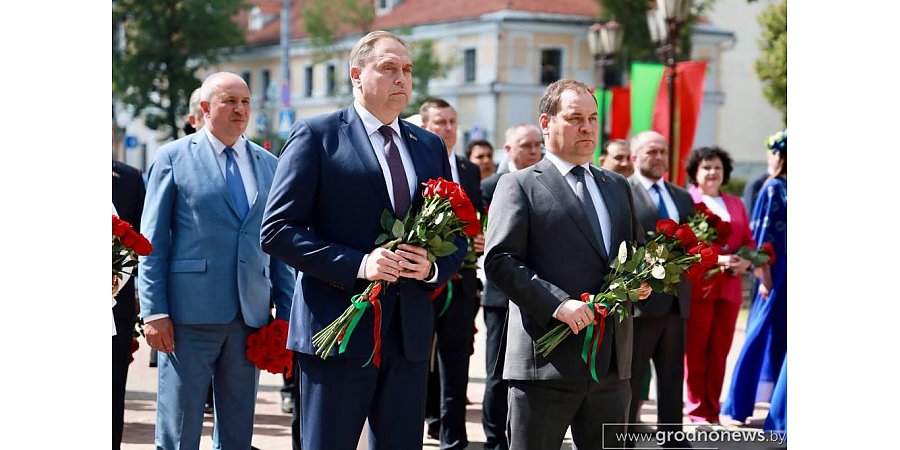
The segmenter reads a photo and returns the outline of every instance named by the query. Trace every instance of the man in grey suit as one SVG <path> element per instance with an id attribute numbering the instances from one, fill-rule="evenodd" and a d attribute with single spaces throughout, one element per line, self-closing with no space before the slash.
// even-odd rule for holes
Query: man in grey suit
<path id="1" fill-rule="evenodd" d="M 548 86 L 540 102 L 540 123 L 548 152 L 538 164 L 499 179 L 487 231 L 486 272 L 488 279 L 510 299 L 503 378 L 509 380 L 509 418 L 511 450 L 559 450 L 567 428 L 571 425 L 574 442 L 580 450 L 608 448 L 616 445 L 616 434 L 624 431 L 622 424 L 628 416 L 633 323 L 629 317 L 620 322 L 613 314 L 606 318 L 606 328 L 595 365 L 599 382 L 592 381 L 589 368 L 581 358 L 582 340 L 578 334 L 594 320 L 594 310 L 578 299 L 583 292 L 599 293 L 609 268 L 609 253 L 616 252 L 621 242 L 637 240 L 640 231 L 633 213 L 631 192 L 624 177 L 590 165 L 599 132 L 597 106 L 590 88 L 575 80 L 560 80 Z M 577 335 L 564 340 L 547 358 L 536 353 L 534 341 L 562 322 Z M 643 299 L 650 293 L 646 284 L 639 291 Z"/>
<path id="2" fill-rule="evenodd" d="M 147 343 L 160 352 L 155 447 L 168 450 L 198 448 L 203 424 L 204 404 L 211 379 L 215 398 L 214 448 L 249 449 L 251 444 L 259 370 L 246 358 L 247 336 L 269 322 L 271 300 L 275 305 L 277 318 L 288 319 L 294 279 L 289 267 L 262 251 L 259 240 L 263 212 L 275 170 L 276 157 L 242 137 L 250 116 L 250 91 L 238 75 L 222 72 L 210 75 L 201 86 L 200 101 L 206 125 L 197 132 L 162 146 L 150 171 L 141 228 L 154 247 L 152 255 L 140 258 L 139 277 L 141 316 L 144 320 Z"/>
<path id="3" fill-rule="evenodd" d="M 502 379 L 502 334 L 508 310 L 508 298 L 486 279 L 481 302 L 486 329 L 486 379 L 482 407 L 483 413 L 482 422 L 485 435 L 484 450 L 508 450 L 508 445 L 506 434 L 507 412 L 507 382 Z M 508 158 L 507 163 L 501 165 L 496 173 L 482 180 L 481 185 L 482 196 L 485 207 L 489 207 L 499 179 L 503 175 L 533 166 L 541 159 L 542 141 L 540 130 L 532 124 L 517 124 L 506 130 L 504 147 Z M 499 361 L 500 370 L 496 370 Z"/>
<path id="4" fill-rule="evenodd" d="M 654 292 L 646 301 L 634 305 L 634 356 L 632 360 L 632 391 L 637 392 L 652 358 L 657 377 L 658 424 L 678 424 L 682 423 L 685 330 L 690 304 L 690 284 L 683 280 L 678 286 L 678 296 Z M 657 220 L 668 217 L 682 224 L 694 212 L 693 199 L 687 191 L 663 180 L 663 176 L 668 170 L 668 144 L 664 137 L 655 131 L 645 131 L 632 137 L 630 146 L 635 155 L 637 170 L 628 180 L 634 200 L 636 213 L 642 227 L 647 230 L 654 230 Z M 637 404 L 639 396 L 632 396 L 629 424 L 637 424 L 640 412 Z M 681 425 L 662 425 L 659 429 L 677 431 L 681 429 Z M 664 446 L 679 443 L 667 442 Z"/>

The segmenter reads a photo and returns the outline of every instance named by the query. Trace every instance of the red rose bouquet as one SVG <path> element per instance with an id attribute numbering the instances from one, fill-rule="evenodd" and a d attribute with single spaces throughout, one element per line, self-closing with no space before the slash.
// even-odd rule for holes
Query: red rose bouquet
<path id="1" fill-rule="evenodd" d="M 726 222 L 708 208 L 704 202 L 695 203 L 695 214 L 690 217 L 687 222 L 697 237 L 698 241 L 706 243 L 708 245 L 716 244 L 721 247 L 725 247 L 732 231 L 730 222 Z"/>
<path id="2" fill-rule="evenodd" d="M 276 319 L 247 337 L 247 358 L 261 370 L 265 370 L 274 374 L 284 373 L 286 377 L 291 377 L 293 368 L 291 351 L 286 348 L 288 322 L 282 319 Z"/>
<path id="3" fill-rule="evenodd" d="M 412 217 L 408 215 L 402 220 L 395 220 L 389 210 L 382 213 L 381 222 L 384 231 L 376 240 L 375 245 L 388 244 L 387 248 L 393 252 L 401 242 L 424 248 L 430 261 L 452 254 L 457 250 L 454 240 L 462 233 L 470 237 L 477 236 L 481 231 L 481 225 L 470 200 L 459 184 L 439 178 L 424 183 L 424 203 L 418 214 Z M 339 354 L 344 353 L 354 330 L 366 310 L 371 306 L 374 313 L 374 348 L 369 360 L 376 367 L 380 366 L 381 328 L 381 306 L 378 297 L 386 281 L 372 281 L 362 293 L 352 297 L 350 306 L 334 321 L 313 336 L 313 343 L 317 348 L 316 355 L 325 360 L 337 344 Z"/>
<path id="4" fill-rule="evenodd" d="M 137 265 L 138 261 L 137 255 L 146 256 L 152 252 L 153 248 L 149 241 L 142 235 L 133 229 L 129 223 L 121 219 L 113 213 L 112 218 L 112 292 L 114 297 L 125 282 L 125 276 L 132 276 L 132 271 L 126 270 Z"/>
<path id="5" fill-rule="evenodd" d="M 610 264 L 612 270 L 604 277 L 605 283 L 599 294 L 582 293 L 581 300 L 591 305 L 595 312 L 594 321 L 586 326 L 581 358 L 589 364 L 592 378 L 597 381 L 594 362 L 605 331 L 605 318 L 610 314 L 616 314 L 621 322 L 629 314 L 625 302 L 639 300 L 638 289 L 643 282 L 647 282 L 654 292 L 675 293 L 682 276 L 691 279 L 703 276 L 706 270 L 714 265 L 718 258 L 717 249 L 698 242 L 697 237 L 688 224 L 679 225 L 671 219 L 657 221 L 656 232 L 649 232 L 650 241 L 643 247 L 636 249 L 624 242 L 620 245 L 618 254 Z M 546 358 L 564 339 L 573 333 L 567 324 L 559 324 L 536 341 L 536 351 Z"/>

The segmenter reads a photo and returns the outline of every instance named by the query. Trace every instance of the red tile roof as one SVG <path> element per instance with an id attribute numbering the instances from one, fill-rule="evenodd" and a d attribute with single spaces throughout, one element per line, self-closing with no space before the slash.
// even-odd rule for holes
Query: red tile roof
<path id="1" fill-rule="evenodd" d="M 477 18 L 485 14 L 506 10 L 511 11 L 596 17 L 599 11 L 597 0 L 452 0 L 448 2 L 437 2 L 433 0 L 404 0 L 387 14 L 376 16 L 372 29 L 389 29 L 435 23 L 451 22 Z M 246 32 L 246 43 L 252 45 L 278 43 L 280 34 L 280 13 L 283 0 L 251 0 L 251 4 L 258 5 L 263 14 L 275 14 L 275 19 L 259 30 Z M 304 38 L 309 36 L 304 27 L 301 10 L 311 0 L 293 0 L 291 6 L 291 31 L 292 39 Z M 245 10 L 236 19 L 241 26 L 247 27 L 249 12 Z M 340 30 L 341 34 L 358 33 L 347 25 Z"/>

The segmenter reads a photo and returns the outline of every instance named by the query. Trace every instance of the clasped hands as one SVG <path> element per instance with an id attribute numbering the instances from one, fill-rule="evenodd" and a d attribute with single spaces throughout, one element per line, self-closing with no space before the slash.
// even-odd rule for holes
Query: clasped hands
<path id="1" fill-rule="evenodd" d="M 368 255 L 365 265 L 365 279 L 371 281 L 381 280 L 389 282 L 396 282 L 400 277 L 421 280 L 428 279 L 433 263 L 427 259 L 427 252 L 424 248 L 407 244 L 400 244 L 394 252 L 384 246 L 376 248 Z"/>
<path id="2" fill-rule="evenodd" d="M 594 321 L 594 316 L 595 312 L 588 303 L 579 300 L 569 299 L 564 301 L 557 311 L 556 318 L 569 326 L 572 332 L 577 335 L 581 329 L 585 328 Z M 652 289 L 647 282 L 643 282 L 637 289 L 640 300 L 645 300 L 652 293 Z"/>

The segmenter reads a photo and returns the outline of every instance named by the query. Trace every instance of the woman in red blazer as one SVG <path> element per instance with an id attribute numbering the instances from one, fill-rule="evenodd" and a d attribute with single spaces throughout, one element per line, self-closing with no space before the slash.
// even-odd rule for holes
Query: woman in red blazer
<path id="1" fill-rule="evenodd" d="M 719 423 L 720 397 L 724 380 L 726 359 L 732 343 L 736 321 L 742 300 L 742 276 L 750 265 L 749 261 L 733 254 L 741 247 L 755 248 L 742 198 L 721 192 L 721 186 L 729 180 L 732 169 L 732 160 L 727 152 L 717 147 L 702 147 L 694 150 L 688 159 L 686 170 L 689 180 L 693 185 L 690 190 L 695 203 L 703 202 L 712 211 L 731 224 L 732 232 L 726 244 L 720 247 L 719 265 L 726 269 L 719 274 L 692 286 L 691 309 L 686 336 L 685 373 L 687 388 L 687 414 L 694 423 Z"/>

